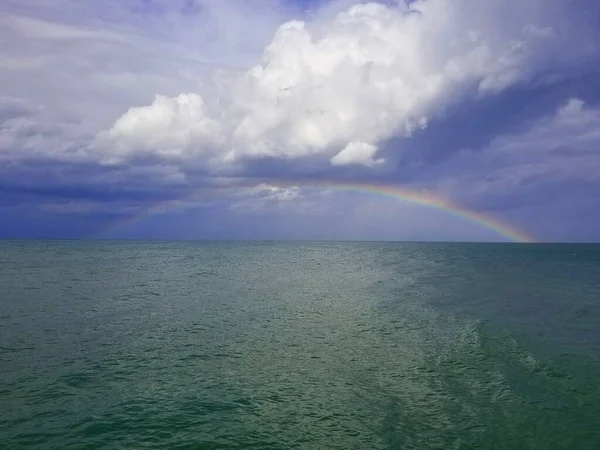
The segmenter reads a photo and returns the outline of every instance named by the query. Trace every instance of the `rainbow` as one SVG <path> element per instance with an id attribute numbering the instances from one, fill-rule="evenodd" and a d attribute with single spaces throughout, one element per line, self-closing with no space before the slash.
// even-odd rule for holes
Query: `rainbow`
<path id="1" fill-rule="evenodd" d="M 435 209 L 467 221 L 486 229 L 490 230 L 506 239 L 510 241 L 522 243 L 532 243 L 537 241 L 527 233 L 491 216 L 462 207 L 440 196 L 423 191 L 411 190 L 395 185 L 385 185 L 365 183 L 331 182 L 326 182 L 310 182 L 312 184 L 324 187 L 357 192 L 367 193 L 391 198 Z"/>
<path id="2" fill-rule="evenodd" d="M 382 196 L 435 209 L 456 217 L 493 232 L 504 239 L 509 241 L 523 243 L 532 243 L 536 241 L 530 234 L 489 215 L 465 208 L 442 197 L 425 191 L 412 190 L 395 185 L 385 185 L 361 182 L 300 180 L 298 181 L 270 181 L 256 184 L 252 187 L 265 186 L 284 188 L 298 187 L 328 189 L 333 189 L 342 191 L 363 193 Z M 203 191 L 193 193 L 182 200 L 168 200 L 152 206 L 138 214 L 116 223 L 103 230 L 102 234 L 129 226 L 146 218 L 160 215 L 171 211 L 184 210 L 197 204 L 201 201 L 216 197 Z M 244 187 L 239 186 L 234 188 L 220 188 L 218 192 L 227 191 L 236 192 Z"/>

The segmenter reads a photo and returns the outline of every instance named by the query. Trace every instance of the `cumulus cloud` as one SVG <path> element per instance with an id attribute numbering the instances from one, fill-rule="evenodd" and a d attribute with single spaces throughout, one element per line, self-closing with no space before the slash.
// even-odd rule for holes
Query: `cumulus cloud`
<path id="1" fill-rule="evenodd" d="M 112 145 L 112 151 L 116 154 L 136 149 L 149 151 L 165 157 L 180 155 L 184 151 L 193 152 L 197 149 L 212 148 L 218 143 L 220 135 L 220 123 L 206 115 L 204 102 L 201 96 L 194 94 L 182 94 L 174 98 L 158 95 L 151 106 L 133 108 L 120 118 L 108 132 L 100 135 L 100 140 L 105 139 L 108 145 Z"/>
<path id="2" fill-rule="evenodd" d="M 466 88 L 475 86 L 480 95 L 490 95 L 530 78 L 556 54 L 554 30 L 550 27 L 536 2 L 530 2 L 528 8 L 504 1 L 482 7 L 466 1 L 451 4 L 438 0 L 412 2 L 409 7 L 369 3 L 354 5 L 330 19 L 311 22 L 291 21 L 281 26 L 264 52 L 261 62 L 242 75 L 223 80 L 215 102 L 210 106 L 198 94 L 187 94 L 171 100 L 159 98 L 150 106 L 130 109 L 102 138 L 111 138 L 104 146 L 109 159 L 125 159 L 141 151 L 181 158 L 206 157 L 224 164 L 265 157 L 292 159 L 315 156 L 334 165 L 356 163 L 369 166 L 382 161 L 373 159 L 374 147 L 395 136 L 410 136 L 414 131 L 425 127 L 430 117 L 438 114 Z M 510 19 L 510 24 L 494 20 L 499 9 Z M 175 107 L 183 102 L 186 108 Z M 158 117 L 169 118 L 158 122 Z"/>

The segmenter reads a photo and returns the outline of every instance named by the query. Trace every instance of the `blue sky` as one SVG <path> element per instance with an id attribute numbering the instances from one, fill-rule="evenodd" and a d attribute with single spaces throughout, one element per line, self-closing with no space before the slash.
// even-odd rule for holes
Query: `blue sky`
<path id="1" fill-rule="evenodd" d="M 328 188 L 328 184 L 350 183 L 395 186 L 432 196 L 522 230 L 542 241 L 600 241 L 600 6 L 593 0 L 455 1 L 432 0 L 371 2 L 323 0 L 86 0 L 3 0 L 0 11 L 0 238 L 324 239 L 503 240 L 495 231 L 431 208 L 371 194 Z"/>

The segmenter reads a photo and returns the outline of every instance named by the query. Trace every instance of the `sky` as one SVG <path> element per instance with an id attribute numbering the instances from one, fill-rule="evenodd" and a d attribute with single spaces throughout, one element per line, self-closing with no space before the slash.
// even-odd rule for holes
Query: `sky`
<path id="1" fill-rule="evenodd" d="M 600 4 L 594 0 L 488 0 L 430 0 L 366 2 L 341 0 L 5 0 L 0 3 L 0 238 L 187 239 L 279 239 L 469 241 L 511 241 L 517 235 L 544 242 L 600 242 Z"/>

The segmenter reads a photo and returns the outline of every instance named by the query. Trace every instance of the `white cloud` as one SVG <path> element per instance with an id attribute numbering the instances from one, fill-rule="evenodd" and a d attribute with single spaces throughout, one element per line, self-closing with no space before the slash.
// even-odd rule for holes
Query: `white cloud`
<path id="1" fill-rule="evenodd" d="M 158 95 L 151 106 L 133 108 L 120 118 L 109 131 L 99 136 L 100 141 L 107 141 L 115 154 L 130 149 L 148 150 L 163 157 L 176 156 L 184 151 L 192 151 L 196 148 L 210 148 L 218 144 L 220 133 L 220 124 L 206 115 L 204 101 L 198 94 L 182 94 L 174 98 Z"/>
<path id="2" fill-rule="evenodd" d="M 221 87 L 214 101 L 192 93 L 169 102 L 164 98 L 146 109 L 135 108 L 126 113 L 108 133 L 112 139 L 107 159 L 121 158 L 142 151 L 186 159 L 204 158 L 224 164 L 243 161 L 248 158 L 273 157 L 291 159 L 313 156 L 334 164 L 358 163 L 373 166 L 371 147 L 395 136 L 409 136 L 416 128 L 425 126 L 429 118 L 439 113 L 467 86 L 476 85 L 482 95 L 492 94 L 529 78 L 554 54 L 554 31 L 550 28 L 538 2 L 529 2 L 525 5 L 495 1 L 484 5 L 463 1 L 452 3 L 438 0 L 412 2 L 410 9 L 373 3 L 355 5 L 326 20 L 317 16 L 313 22 L 291 21 L 281 26 L 264 52 L 261 62 L 242 75 L 219 80 Z M 193 112 L 186 108 L 173 108 L 183 98 L 193 98 Z M 135 119 L 136 125 L 124 127 Z M 164 122 L 157 117 L 169 117 Z"/>
<path id="3" fill-rule="evenodd" d="M 334 165 L 352 165 L 354 164 L 368 166 L 385 163 L 382 158 L 375 160 L 374 157 L 377 151 L 377 147 L 367 143 L 361 142 L 351 142 L 338 154 L 331 158 L 331 163 Z"/>
<path id="4" fill-rule="evenodd" d="M 310 204 L 309 197 L 304 193 L 302 193 L 300 188 L 296 186 L 283 187 L 270 185 L 265 183 L 262 183 L 252 187 L 238 187 L 234 189 L 234 193 L 227 204 L 227 208 L 232 211 L 250 213 L 261 213 L 268 209 L 275 209 L 290 211 L 306 210 L 307 205 Z"/>
<path id="5" fill-rule="evenodd" d="M 244 191 L 244 193 L 250 193 L 256 195 L 262 199 L 271 200 L 289 201 L 294 200 L 298 198 L 300 194 L 300 190 L 297 186 L 285 187 L 274 186 L 263 183 L 255 187 Z"/>

